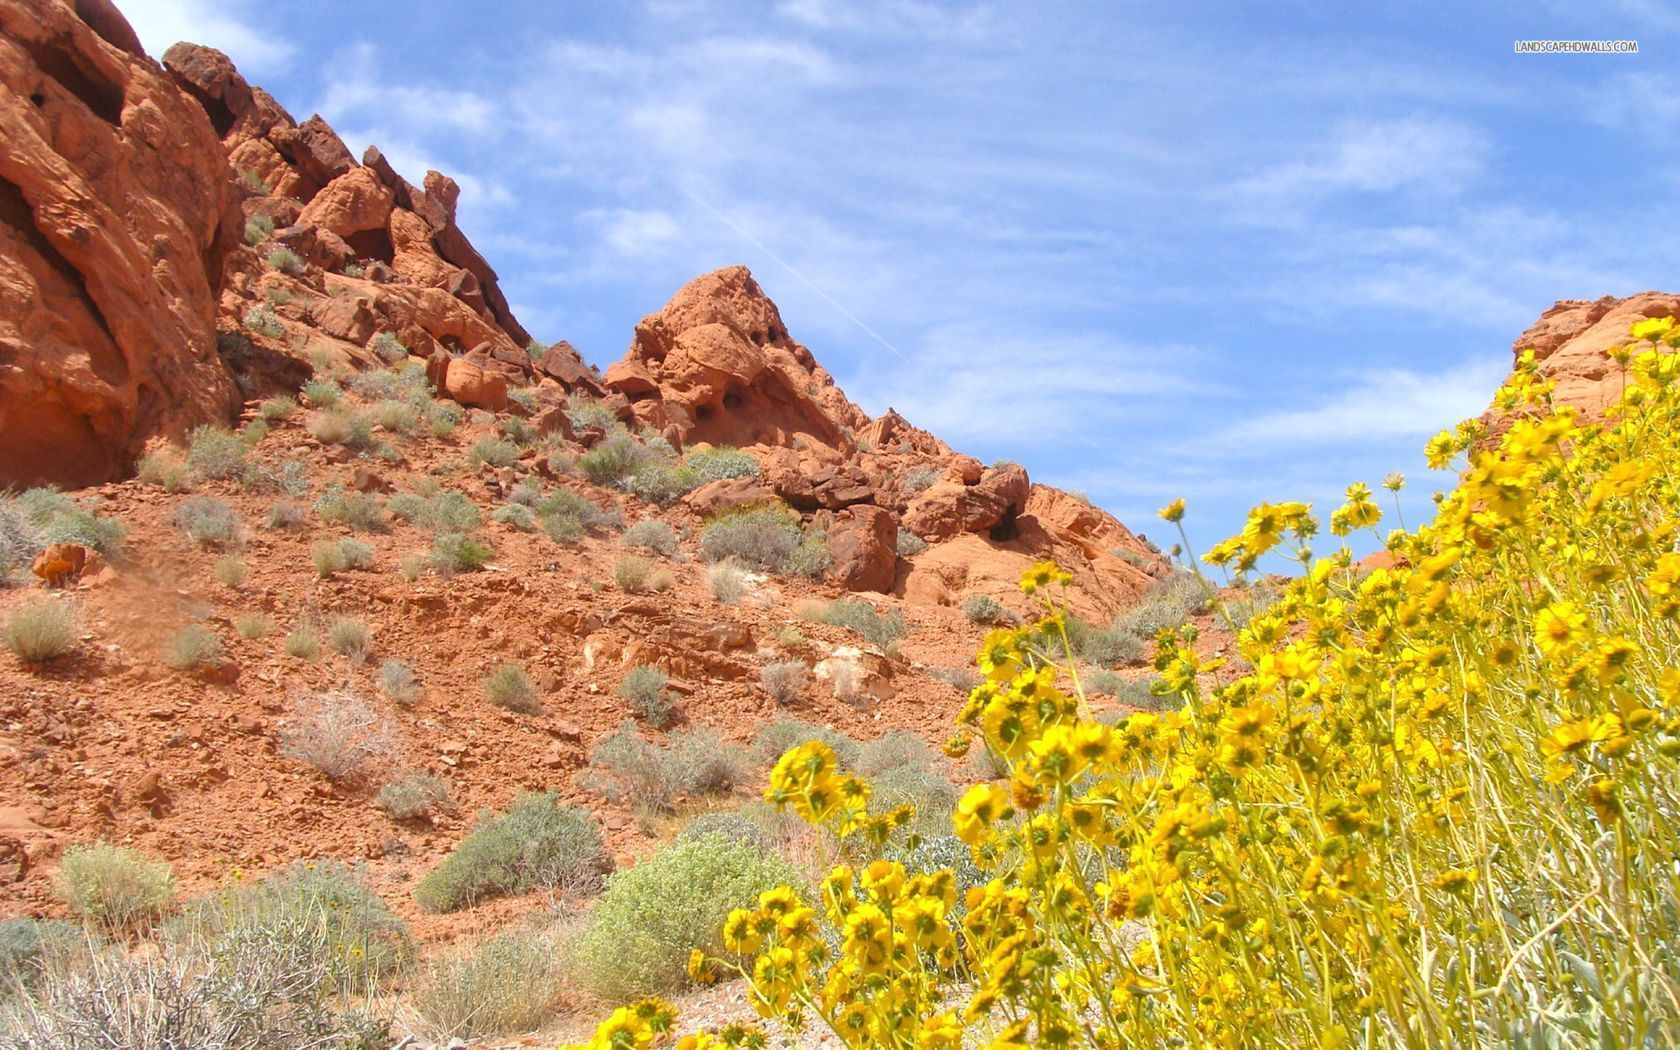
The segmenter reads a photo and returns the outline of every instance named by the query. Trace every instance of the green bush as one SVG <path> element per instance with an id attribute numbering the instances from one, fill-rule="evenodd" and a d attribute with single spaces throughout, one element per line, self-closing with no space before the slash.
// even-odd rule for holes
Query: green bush
<path id="1" fill-rule="evenodd" d="M 937 467 L 929 465 L 924 465 L 911 468 L 904 475 L 903 484 L 906 491 L 910 494 L 918 494 L 929 488 L 939 480 L 943 472 Z"/>
<path id="2" fill-rule="evenodd" d="M 189 471 L 184 461 L 172 453 L 160 450 L 149 453 L 139 459 L 136 464 L 136 479 L 143 484 L 161 488 L 168 492 L 176 493 L 188 491 L 191 486 Z"/>
<path id="3" fill-rule="evenodd" d="M 605 863 L 603 841 L 591 815 L 578 808 L 559 805 L 556 792 L 522 794 L 503 815 L 485 815 L 440 867 L 423 878 L 416 890 L 417 902 L 428 912 L 450 912 L 493 897 L 522 893 L 535 888 L 585 891 L 598 885 Z"/>
<path id="4" fill-rule="evenodd" d="M 391 513 L 420 527 L 432 530 L 459 533 L 469 533 L 478 528 L 482 519 L 482 513 L 476 503 L 464 493 L 448 490 L 422 496 L 417 493 L 400 493 L 391 497 L 387 505 Z"/>
<path id="5" fill-rule="evenodd" d="M 469 950 L 432 959 L 409 996 L 421 1017 L 442 1037 L 451 1036 L 476 1040 L 540 1028 L 560 1011 L 565 988 L 563 947 L 552 937 L 541 932 L 516 930 L 496 935 Z"/>
<path id="6" fill-rule="evenodd" d="M 839 599 L 817 609 L 814 618 L 820 622 L 853 630 L 873 645 L 885 649 L 904 635 L 905 627 L 900 611 L 881 613 L 867 602 L 855 599 Z"/>
<path id="7" fill-rule="evenodd" d="M 288 248 L 281 247 L 269 252 L 264 259 L 271 269 L 290 275 L 298 275 L 304 272 L 305 266 L 304 260 L 295 252 Z"/>
<path id="8" fill-rule="evenodd" d="M 1092 624 L 1075 615 L 1068 615 L 1065 622 L 1065 629 L 1073 655 L 1100 667 L 1133 663 L 1142 659 L 1146 649 L 1145 639 L 1128 627 L 1118 624 L 1103 627 Z"/>
<path id="9" fill-rule="evenodd" d="M 782 571 L 799 546 L 803 537 L 797 516 L 784 505 L 743 507 L 715 517 L 705 527 L 700 540 L 700 553 L 706 560 L 715 562 L 731 558 L 771 571 Z"/>
<path id="10" fill-rule="evenodd" d="M 522 667 L 512 662 L 506 662 L 496 666 L 483 682 L 486 693 L 491 702 L 498 706 L 524 714 L 537 714 L 543 709 L 536 685 Z"/>
<path id="11" fill-rule="evenodd" d="M 687 842 L 714 835 L 745 843 L 764 853 L 772 852 L 775 847 L 774 839 L 765 829 L 737 810 L 714 810 L 697 815 L 687 823 L 677 837 L 677 842 Z"/>
<path id="12" fill-rule="evenodd" d="M 579 457 L 578 465 L 588 479 L 598 484 L 607 484 L 623 481 L 654 460 L 654 455 L 631 436 L 621 432 L 612 435 Z"/>
<path id="13" fill-rule="evenodd" d="M 510 503 L 496 509 L 491 516 L 493 521 L 522 532 L 533 531 L 537 523 L 537 518 L 527 506 L 517 503 Z"/>
<path id="14" fill-rule="evenodd" d="M 610 432 L 618 426 L 618 420 L 612 411 L 604 404 L 595 400 L 581 399 L 569 405 L 567 411 L 568 417 L 574 428 L 581 429 L 597 427 Z"/>
<path id="15" fill-rule="evenodd" d="M 36 919 L 29 916 L 0 920 L 0 1006 L 4 1005 L 10 993 L 20 988 L 26 992 L 34 989 L 55 970 L 91 946 L 89 935 L 75 923 L 60 919 Z"/>
<path id="16" fill-rule="evenodd" d="M 674 713 L 674 706 L 666 690 L 668 678 L 665 672 L 657 667 L 649 665 L 638 665 L 625 674 L 617 690 L 618 695 L 627 701 L 633 713 L 655 728 L 663 728 L 670 723 Z"/>
<path id="17" fill-rule="evenodd" d="M 30 600 L 14 609 L 0 627 L 0 640 L 21 661 L 27 664 L 42 664 L 58 657 L 74 646 L 78 633 L 77 617 L 74 606 L 64 600 L 43 597 Z"/>
<path id="18" fill-rule="evenodd" d="M 82 918 L 110 929 L 125 929 L 146 924 L 159 918 L 174 905 L 175 881 L 168 864 L 160 860 L 153 860 L 136 850 L 102 842 L 71 845 L 64 852 L 55 881 L 55 892 L 70 910 Z"/>
<path id="19" fill-rule="evenodd" d="M 315 414 L 309 421 L 308 428 L 312 436 L 323 445 L 339 445 L 353 450 L 364 451 L 373 447 L 372 421 L 367 415 L 348 405 L 339 404 Z"/>
<path id="20" fill-rule="evenodd" d="M 642 812 L 670 812 L 679 798 L 728 794 L 745 781 L 752 767 L 745 753 L 702 727 L 672 734 L 663 745 L 653 743 L 642 737 L 633 719 L 624 721 L 616 732 L 601 741 L 591 754 L 586 782 L 613 803 L 628 805 Z"/>
<path id="21" fill-rule="evenodd" d="M 220 639 L 208 628 L 199 624 L 191 624 L 181 627 L 166 645 L 162 658 L 167 666 L 178 671 L 191 671 L 210 666 L 223 658 L 225 651 Z"/>
<path id="22" fill-rule="evenodd" d="M 239 436 L 223 427 L 205 424 L 190 431 L 186 465 L 196 479 L 201 481 L 225 479 L 237 476 L 245 466 L 246 445 Z"/>
<path id="23" fill-rule="evenodd" d="M 388 364 L 393 364 L 404 360 L 409 355 L 409 349 L 396 334 L 388 331 L 376 334 L 368 343 L 368 348 L 381 360 Z"/>
<path id="24" fill-rule="evenodd" d="M 428 815 L 434 809 L 448 807 L 450 797 L 447 783 L 432 773 L 420 772 L 403 775 L 382 785 L 377 796 L 378 805 L 399 821 Z"/>
<path id="25" fill-rule="evenodd" d="M 278 339 L 286 335 L 284 326 L 267 302 L 254 305 L 243 315 L 242 324 L 247 330 L 269 338 Z"/>
<path id="26" fill-rule="evenodd" d="M 808 721 L 797 719 L 782 719 L 767 725 L 759 731 L 752 745 L 752 752 L 761 766 L 773 765 L 788 750 L 809 740 L 820 740 L 833 750 L 840 766 L 844 768 L 854 768 L 857 764 L 861 746 L 856 740 L 842 732 Z"/>
<path id="27" fill-rule="evenodd" d="M 927 542 L 909 530 L 901 527 L 897 532 L 895 549 L 897 554 L 903 557 L 911 557 L 924 551 L 928 546 Z"/>
<path id="28" fill-rule="evenodd" d="M 535 509 L 548 535 L 558 543 L 575 544 L 591 531 L 602 526 L 607 519 L 605 512 L 596 504 L 584 496 L 562 485 L 539 503 Z"/>
<path id="29" fill-rule="evenodd" d="M 419 410 L 413 405 L 402 400 L 387 399 L 376 403 L 372 410 L 373 422 L 388 433 L 407 435 L 414 432 L 421 426 L 421 416 Z"/>
<path id="30" fill-rule="evenodd" d="M 13 572 L 27 567 L 41 550 L 54 543 L 77 543 L 107 554 L 116 554 L 121 548 L 124 531 L 120 521 L 101 516 L 90 506 L 84 506 L 51 487 L 40 487 L 16 494 L 0 493 L 0 583 Z"/>
<path id="31" fill-rule="evenodd" d="M 824 574 L 832 564 L 832 556 L 826 532 L 819 529 L 811 529 L 802 533 L 800 540 L 782 568 L 789 574 L 816 578 Z"/>
<path id="32" fill-rule="evenodd" d="M 1151 639 L 1161 630 L 1178 626 L 1193 616 L 1205 612 L 1212 598 L 1208 586 L 1192 573 L 1177 571 L 1152 585 L 1142 596 L 1137 605 L 1117 616 L 1114 627 L 1131 634 L 1141 641 Z"/>
<path id="33" fill-rule="evenodd" d="M 187 497 L 176 507 L 172 516 L 174 521 L 191 540 L 203 546 L 229 546 L 238 540 L 240 531 L 239 518 L 230 505 L 221 499 L 203 495 Z"/>
<path id="34" fill-rule="evenodd" d="M 275 221 L 271 216 L 257 214 L 249 217 L 246 221 L 244 229 L 243 238 L 246 244 L 253 247 L 262 243 L 267 240 L 273 235 L 275 228 Z"/>
<path id="35" fill-rule="evenodd" d="M 714 448 L 697 450 L 689 453 L 684 461 L 684 466 L 695 474 L 702 484 L 712 481 L 743 477 L 757 477 L 761 471 L 755 457 L 729 446 L 719 446 Z"/>
<path id="36" fill-rule="evenodd" d="M 278 395 L 267 399 L 261 403 L 258 409 L 258 417 L 271 424 L 290 419 L 297 412 L 298 406 L 296 399 L 288 395 Z"/>
<path id="37" fill-rule="evenodd" d="M 639 498 L 663 506 L 668 506 L 699 485 L 699 477 L 686 467 L 656 461 L 638 466 L 627 482 L 630 492 Z M 589 457 L 594 453 L 585 453 L 580 462 L 587 475 L 591 468 Z"/>
<path id="38" fill-rule="evenodd" d="M 961 607 L 963 614 L 973 623 L 989 626 L 1005 625 L 1017 622 L 1014 616 L 997 598 L 984 594 L 973 594 L 963 600 Z"/>
<path id="39" fill-rule="evenodd" d="M 472 535 L 454 532 L 440 532 L 435 537 L 428 561 L 433 567 L 446 577 L 461 572 L 480 571 L 496 557 L 495 550 Z"/>
<path id="40" fill-rule="evenodd" d="M 484 437 L 475 441 L 468 450 L 467 459 L 468 466 L 475 470 L 487 465 L 500 468 L 510 466 L 519 459 L 519 447 L 508 440 Z"/>
<path id="41" fill-rule="evenodd" d="M 315 512 L 324 522 L 341 523 L 358 532 L 383 532 L 387 526 L 384 508 L 380 500 L 371 494 L 346 489 L 341 485 L 333 484 L 319 497 L 315 505 Z"/>
<path id="42" fill-rule="evenodd" d="M 648 519 L 634 523 L 623 533 L 622 540 L 626 546 L 646 549 L 668 558 L 675 556 L 678 551 L 678 540 L 675 530 L 667 523 L 654 519 Z"/>
<path id="43" fill-rule="evenodd" d="M 575 945 L 575 957 L 580 976 L 591 992 L 613 1003 L 681 989 L 688 983 L 687 958 L 695 948 L 714 956 L 722 952 L 721 929 L 731 909 L 755 905 L 758 895 L 781 884 L 797 882 L 793 869 L 779 855 L 763 853 L 751 844 L 717 834 L 678 843 L 612 878 Z"/>
<path id="44" fill-rule="evenodd" d="M 271 634 L 274 628 L 274 620 L 265 613 L 248 613 L 237 616 L 234 621 L 236 632 L 243 638 L 249 640 L 259 640 Z"/>
<path id="45" fill-rule="evenodd" d="M 305 383 L 301 390 L 304 399 L 312 408 L 323 409 L 331 408 L 339 404 L 343 397 L 343 390 L 337 382 L 329 378 L 315 378 Z"/>
<path id="46" fill-rule="evenodd" d="M 330 990 L 356 993 L 402 972 L 412 960 L 414 947 L 407 924 L 390 910 L 381 897 L 368 888 L 355 870 L 336 862 L 295 863 L 253 883 L 228 887 L 189 904 L 171 932 L 213 944 L 266 939 L 279 930 L 296 945 L 307 945 Z"/>

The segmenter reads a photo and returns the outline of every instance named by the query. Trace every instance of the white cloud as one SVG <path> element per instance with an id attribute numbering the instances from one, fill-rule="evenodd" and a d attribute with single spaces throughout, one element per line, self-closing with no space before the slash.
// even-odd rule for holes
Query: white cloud
<path id="1" fill-rule="evenodd" d="M 580 218 L 598 229 L 602 242 L 623 261 L 660 254 L 682 238 L 682 229 L 668 212 L 660 210 L 612 209 L 587 212 Z"/>
<path id="2" fill-rule="evenodd" d="M 296 53 L 295 45 L 279 35 L 256 14 L 264 8 L 248 0 L 123 0 L 121 8 L 149 53 L 158 58 L 174 43 L 184 41 L 211 46 L 229 55 L 246 76 L 270 75 L 287 69 Z"/>
<path id="3" fill-rule="evenodd" d="M 352 121 L 389 125 L 408 130 L 430 132 L 438 126 L 489 135 L 499 131 L 496 106 L 475 92 L 403 83 L 381 75 L 378 48 L 362 42 L 337 59 L 339 67 L 350 72 L 333 77 L 317 109 L 329 122 Z"/>
<path id="4" fill-rule="evenodd" d="M 1238 191 L 1245 197 L 1290 205 L 1306 203 L 1338 193 L 1385 193 L 1416 187 L 1455 193 L 1481 172 L 1489 146 L 1482 133 L 1460 122 L 1435 118 L 1410 118 L 1380 123 L 1345 125 L 1310 158 L 1287 162 L 1237 184 Z"/>
<path id="5" fill-rule="evenodd" d="M 1224 447 L 1268 450 L 1282 447 L 1379 442 L 1426 436 L 1485 410 L 1495 389 L 1509 368 L 1509 360 L 1490 358 L 1475 360 L 1441 372 L 1426 372 L 1404 369 L 1378 369 L 1355 375 L 1326 401 L 1315 407 L 1264 413 L 1236 424 L 1215 439 Z"/>

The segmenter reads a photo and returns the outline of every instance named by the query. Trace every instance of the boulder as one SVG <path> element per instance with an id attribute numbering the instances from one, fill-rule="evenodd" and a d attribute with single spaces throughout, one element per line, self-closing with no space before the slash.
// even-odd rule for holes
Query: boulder
<path id="1" fill-rule="evenodd" d="M 390 236 L 384 232 L 393 210 L 393 195 L 369 169 L 358 167 L 336 178 L 320 191 L 302 210 L 298 223 L 318 226 L 354 243 L 358 234 L 375 231 L 388 242 Z"/>
<path id="2" fill-rule="evenodd" d="M 963 533 L 983 534 L 994 540 L 1008 540 L 1016 535 L 1015 519 L 1024 508 L 1032 486 L 1024 468 L 1017 464 L 1006 463 L 986 470 L 974 485 L 966 485 L 953 481 L 942 481 L 926 490 L 911 502 L 904 519 L 904 526 L 923 539 L 937 541 Z"/>
<path id="3" fill-rule="evenodd" d="M 897 567 L 896 547 L 898 526 L 897 519 L 889 512 L 876 506 L 860 505 L 837 512 L 827 534 L 832 558 L 831 577 L 849 591 L 889 592 L 893 588 Z"/>
<path id="4" fill-rule="evenodd" d="M 455 358 L 448 361 L 442 390 L 447 396 L 464 406 L 480 408 L 490 412 L 500 412 L 506 409 L 508 402 L 508 386 L 505 376 L 489 372 L 464 358 Z"/>
<path id="5" fill-rule="evenodd" d="M 1606 408 L 1620 399 L 1623 390 L 1622 367 L 1605 355 L 1609 348 L 1630 343 L 1629 326 L 1647 317 L 1680 316 L 1680 296 L 1650 290 L 1626 298 L 1604 297 L 1597 300 L 1559 300 L 1513 343 L 1514 356 L 1532 348 L 1543 375 L 1557 384 L 1553 402 L 1579 407 L 1587 419 L 1601 419 Z M 1497 425 L 1490 412 L 1489 421 Z"/>

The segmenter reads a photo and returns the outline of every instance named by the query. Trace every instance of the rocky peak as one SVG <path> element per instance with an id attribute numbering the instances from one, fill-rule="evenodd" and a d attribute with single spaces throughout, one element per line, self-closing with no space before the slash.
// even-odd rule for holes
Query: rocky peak
<path id="1" fill-rule="evenodd" d="M 1623 390 L 1619 366 L 1605 355 L 1608 349 L 1628 342 L 1630 325 L 1648 317 L 1680 316 L 1680 296 L 1648 290 L 1625 298 L 1606 296 L 1596 300 L 1561 300 L 1541 314 L 1540 318 L 1512 343 L 1514 357 L 1532 348 L 1543 374 L 1556 382 L 1555 402 L 1579 407 L 1588 418 L 1600 418 L 1606 408 L 1620 398 Z"/>
<path id="2" fill-rule="evenodd" d="M 628 398 L 638 420 L 660 431 L 672 426 L 682 442 L 789 447 L 796 437 L 842 453 L 855 450 L 857 434 L 869 418 L 846 398 L 807 348 L 791 339 L 778 310 L 744 266 L 732 266 L 696 278 L 681 288 L 664 308 L 639 322 L 627 355 L 606 371 L 605 384 Z"/>

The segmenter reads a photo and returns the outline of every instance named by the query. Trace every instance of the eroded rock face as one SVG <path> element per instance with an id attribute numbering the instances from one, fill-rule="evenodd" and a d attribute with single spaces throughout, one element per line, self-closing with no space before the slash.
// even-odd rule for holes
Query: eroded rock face
<path id="1" fill-rule="evenodd" d="M 704 275 L 686 284 L 662 310 L 640 321 L 627 356 L 606 371 L 605 384 L 629 399 L 639 420 L 660 430 L 673 425 L 686 445 L 702 441 L 713 444 L 787 446 L 797 438 L 835 449 L 855 449 L 855 432 L 869 423 L 867 416 L 850 402 L 807 349 L 790 338 L 778 311 L 745 267 L 735 266 Z"/>
<path id="2" fill-rule="evenodd" d="M 1538 321 L 1513 342 L 1514 355 L 1532 347 L 1543 374 L 1558 383 L 1553 396 L 1557 403 L 1578 406 L 1589 419 L 1601 418 L 1606 407 L 1620 399 L 1623 389 L 1621 367 L 1605 355 L 1609 348 L 1629 343 L 1629 326 L 1647 317 L 1680 316 L 1680 295 L 1650 291 L 1625 298 L 1605 297 L 1595 300 L 1561 300 L 1543 313 Z"/>
<path id="3" fill-rule="evenodd" d="M 72 487 L 120 477 L 154 436 L 178 437 L 195 425 L 228 419 L 239 407 L 233 376 L 216 351 L 215 310 L 225 259 L 242 225 L 225 157 L 207 116 L 144 56 L 127 21 L 102 0 L 0 0 L 0 398 L 0 488 L 52 482 Z"/>
<path id="4" fill-rule="evenodd" d="M 369 340 L 386 332 L 395 336 L 417 357 L 472 355 L 476 367 L 517 383 L 536 381 L 564 391 L 598 394 L 601 388 L 570 344 L 559 342 L 539 356 L 544 368 L 534 370 L 528 334 L 514 317 L 493 270 L 455 223 L 459 186 L 442 173 L 428 171 L 420 187 L 401 177 L 376 147 L 368 147 L 360 161 L 318 114 L 300 124 L 267 93 L 249 84 L 226 56 L 212 48 L 181 42 L 164 54 L 164 63 L 180 89 L 197 102 L 220 138 L 228 167 L 244 191 L 242 218 L 272 225 L 274 233 L 265 238 L 259 229 L 231 260 L 229 290 L 222 298 L 221 323 L 272 363 L 258 376 L 241 373 L 246 397 L 262 396 L 291 381 L 291 371 L 271 367 L 274 359 L 293 356 L 296 339 L 357 367 L 383 363 L 366 350 Z M 277 337 L 240 324 L 247 312 L 275 291 L 298 306 L 280 320 L 287 330 Z M 266 257 L 282 246 L 295 252 L 307 266 L 303 273 L 273 274 Z M 315 331 L 295 332 L 291 321 Z"/>

